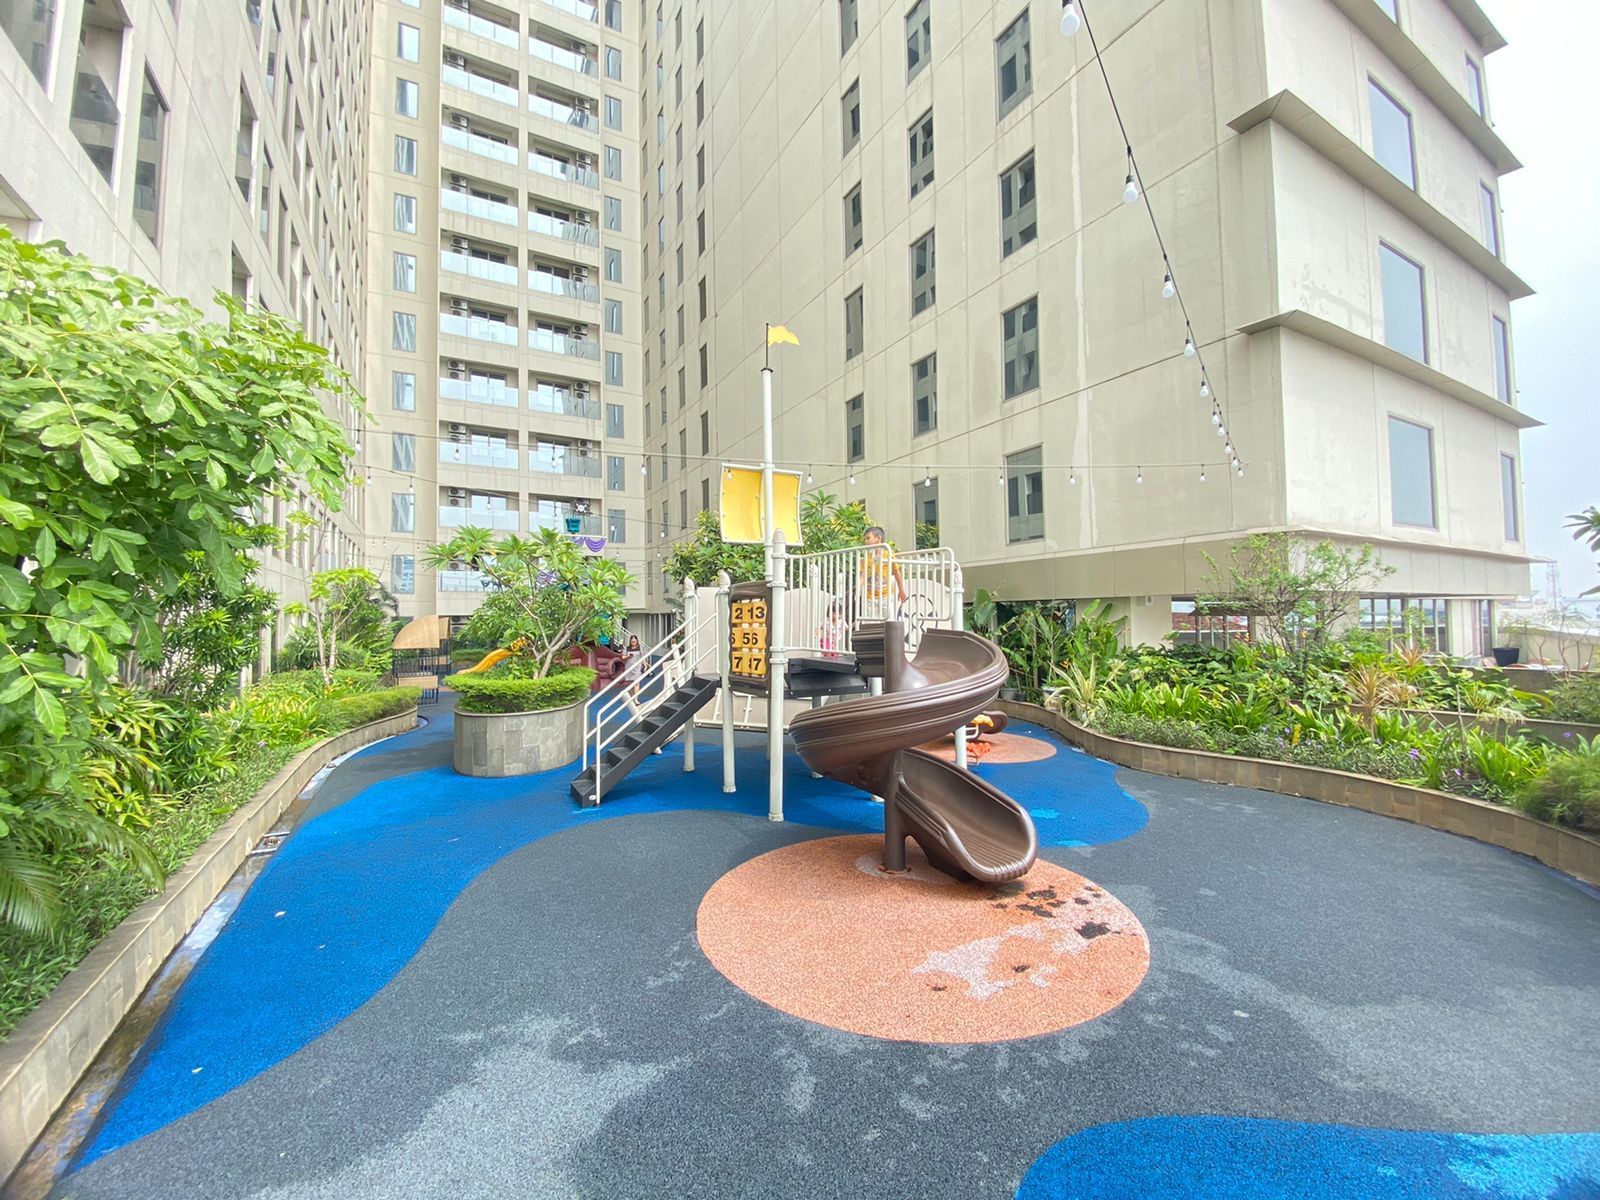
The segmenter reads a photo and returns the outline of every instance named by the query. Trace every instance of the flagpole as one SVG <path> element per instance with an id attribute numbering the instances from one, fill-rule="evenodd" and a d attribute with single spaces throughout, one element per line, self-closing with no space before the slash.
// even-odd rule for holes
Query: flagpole
<path id="1" fill-rule="evenodd" d="M 774 456 L 772 383 L 773 373 L 770 363 L 770 328 L 769 324 L 769 340 L 764 356 L 765 361 L 762 369 L 763 449 L 761 484 L 761 496 L 764 543 L 765 575 L 770 584 L 773 578 L 773 560 L 774 512 L 773 490 Z"/>

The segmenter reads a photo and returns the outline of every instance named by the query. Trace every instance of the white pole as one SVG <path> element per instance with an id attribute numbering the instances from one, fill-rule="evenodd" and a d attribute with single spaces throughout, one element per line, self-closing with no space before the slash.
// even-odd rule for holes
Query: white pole
<path id="1" fill-rule="evenodd" d="M 769 820 L 783 821 L 783 718 L 787 654 L 785 650 L 784 599 L 786 583 L 784 530 L 773 530 L 770 546 L 772 564 L 769 615 L 768 690 Z"/>
<path id="2" fill-rule="evenodd" d="M 731 666 L 731 575 L 723 570 L 718 576 L 719 635 L 719 659 L 722 694 L 721 712 L 723 773 L 723 792 L 730 794 L 736 792 L 733 699 L 730 676 Z"/>
<path id="3" fill-rule="evenodd" d="M 684 652 L 686 659 L 686 682 L 690 682 L 697 673 L 699 664 L 698 627 L 698 591 L 693 580 L 686 577 L 682 580 L 684 592 Z M 695 719 L 691 714 L 684 727 L 684 771 L 691 774 L 695 769 Z"/>
<path id="4" fill-rule="evenodd" d="M 765 570 L 767 581 L 772 582 L 773 576 L 774 503 L 773 497 L 774 447 L 772 386 L 773 382 L 773 369 L 769 365 L 762 367 L 762 425 L 763 449 L 761 485 L 762 525 L 765 541 Z"/>
<path id="5" fill-rule="evenodd" d="M 963 597 L 963 583 L 959 565 L 952 564 L 950 580 L 953 606 L 952 629 L 959 631 L 964 628 Z M 968 765 L 966 726 L 962 725 L 955 732 L 955 765 L 961 769 L 966 769 Z"/>

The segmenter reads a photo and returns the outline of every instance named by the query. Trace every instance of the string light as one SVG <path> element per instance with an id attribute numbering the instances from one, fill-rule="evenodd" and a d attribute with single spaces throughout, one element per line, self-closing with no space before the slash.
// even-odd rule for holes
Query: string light
<path id="1" fill-rule="evenodd" d="M 854 473 L 851 473 L 848 478 L 849 485 L 854 486 L 856 483 L 856 477 Z"/>
<path id="2" fill-rule="evenodd" d="M 1069 37 L 1073 36 L 1080 30 L 1082 22 L 1075 6 L 1074 0 L 1065 0 L 1060 21 L 1060 30 L 1063 35 Z"/>
<path id="3" fill-rule="evenodd" d="M 813 481 L 812 467 L 808 464 L 807 472 L 805 478 L 806 485 L 811 485 Z"/>
<path id="4" fill-rule="evenodd" d="M 1199 482 L 1205 483 L 1207 479 L 1206 472 L 1203 464 L 1199 475 Z"/>
<path id="5" fill-rule="evenodd" d="M 1142 466 L 1137 468 L 1136 483 L 1142 485 L 1144 481 L 1142 471 Z"/>
<path id="6" fill-rule="evenodd" d="M 1128 156 L 1128 170 L 1123 198 L 1125 204 L 1134 204 L 1139 198 L 1140 193 L 1135 179 L 1132 150 L 1130 145 L 1127 150 Z"/>
<path id="7" fill-rule="evenodd" d="M 1208 380 L 1203 378 L 1200 387 L 1200 395 L 1202 399 L 1209 399 L 1211 396 L 1211 390 L 1209 386 Z"/>
<path id="8" fill-rule="evenodd" d="M 925 477 L 923 481 L 924 488 L 932 486 L 931 470 L 925 472 Z"/>
<path id="9" fill-rule="evenodd" d="M 1192 335 L 1186 337 L 1184 349 L 1184 353 L 1186 357 L 1194 357 L 1196 354 L 1196 347 Z"/>
<path id="10" fill-rule="evenodd" d="M 1221 424 L 1221 418 L 1220 411 L 1213 407 L 1211 418 L 1211 422 L 1214 427 L 1219 427 Z"/>
<path id="11" fill-rule="evenodd" d="M 1006 483 L 1006 476 L 1003 468 L 997 473 L 997 486 L 1004 488 Z"/>
<path id="12" fill-rule="evenodd" d="M 1075 467 L 1071 467 L 1069 470 L 1069 484 L 1076 487 L 1077 481 L 1075 471 Z"/>
<path id="13" fill-rule="evenodd" d="M 1161 294 L 1164 299 L 1172 299 L 1176 294 L 1176 287 L 1172 276 L 1169 269 L 1165 274 Z"/>

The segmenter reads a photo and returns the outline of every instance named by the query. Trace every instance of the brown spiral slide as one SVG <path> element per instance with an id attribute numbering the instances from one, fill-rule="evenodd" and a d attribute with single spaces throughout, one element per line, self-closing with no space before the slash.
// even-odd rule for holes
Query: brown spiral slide
<path id="1" fill-rule="evenodd" d="M 1023 876 L 1035 861 L 1038 837 L 1029 814 L 1019 803 L 971 773 L 914 748 L 967 724 L 995 700 L 1010 671 L 996 644 L 969 631 L 926 630 L 915 658 L 907 662 L 900 622 L 865 624 L 854 637 L 861 674 L 884 676 L 885 694 L 849 699 L 804 712 L 789 725 L 799 755 L 813 771 L 885 798 L 885 868 L 905 870 L 905 837 L 915 838 L 932 865 L 951 875 L 995 884 Z"/>

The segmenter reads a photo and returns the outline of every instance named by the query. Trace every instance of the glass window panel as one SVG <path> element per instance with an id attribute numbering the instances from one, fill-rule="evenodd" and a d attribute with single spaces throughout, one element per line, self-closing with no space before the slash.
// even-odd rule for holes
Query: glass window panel
<path id="1" fill-rule="evenodd" d="M 922 190 L 932 184 L 934 177 L 934 135 L 933 114 L 931 109 L 912 126 L 908 134 L 910 169 L 910 195 L 914 197 Z"/>
<path id="2" fill-rule="evenodd" d="M 420 51 L 420 34 L 418 28 L 401 22 L 398 27 L 397 52 L 402 60 L 415 63 L 419 61 Z"/>
<path id="3" fill-rule="evenodd" d="M 1509 455 L 1502 454 L 1500 458 L 1504 527 L 1505 540 L 1514 542 L 1519 540 L 1520 530 L 1518 496 L 1515 459 Z"/>
<path id="4" fill-rule="evenodd" d="M 864 411 L 864 395 L 857 395 L 847 401 L 846 410 L 847 445 L 847 460 L 851 463 L 864 460 L 865 454 Z"/>
<path id="5" fill-rule="evenodd" d="M 397 432 L 392 434 L 392 470 L 399 472 L 412 473 L 416 468 L 416 438 L 414 434 Z"/>
<path id="6" fill-rule="evenodd" d="M 862 247 L 863 241 L 862 214 L 862 194 L 861 185 L 857 184 L 846 196 L 844 201 L 845 253 L 846 257 Z"/>
<path id="7" fill-rule="evenodd" d="M 1005 397 L 1010 398 L 1039 387 L 1038 344 L 1038 307 L 1036 297 L 1008 311 L 1003 315 Z"/>
<path id="8" fill-rule="evenodd" d="M 1388 418 L 1390 451 L 1390 474 L 1392 498 L 1392 515 L 1394 523 L 1435 529 L 1436 523 L 1432 429 L 1392 416 Z"/>
<path id="9" fill-rule="evenodd" d="M 1479 116 L 1486 116 L 1486 98 L 1481 67 L 1470 57 L 1465 58 L 1466 73 L 1466 95 L 1473 109 Z"/>
<path id="10" fill-rule="evenodd" d="M 1008 542 L 1014 543 L 1040 539 L 1044 534 L 1044 517 L 1042 447 L 1036 447 L 1006 456 L 1007 528 Z"/>
<path id="11" fill-rule="evenodd" d="M 396 252 L 393 256 L 393 280 L 395 291 L 414 293 L 416 289 L 417 258 L 410 254 Z"/>
<path id="12" fill-rule="evenodd" d="M 1490 187 L 1480 184 L 1480 210 L 1483 242 L 1490 252 L 1498 257 L 1501 253 L 1498 216 L 1498 205 L 1496 195 Z"/>
<path id="13" fill-rule="evenodd" d="M 931 230 L 911 246 L 911 311 L 914 316 L 933 306 L 936 302 L 935 233 Z"/>
<path id="14" fill-rule="evenodd" d="M 1003 118 L 1031 94 L 1031 42 L 1028 10 L 1024 9 L 1020 15 L 1002 34 L 996 41 L 998 118 Z"/>
<path id="15" fill-rule="evenodd" d="M 1380 245 L 1385 344 L 1425 364 L 1428 360 L 1425 305 L 1423 286 L 1424 274 L 1421 266 L 1388 246 Z"/>
<path id="16" fill-rule="evenodd" d="M 911 365 L 913 412 L 913 435 L 918 436 L 934 431 L 937 427 L 937 354 L 931 354 Z"/>
<path id="17" fill-rule="evenodd" d="M 407 595 L 415 593 L 415 556 L 395 554 L 391 556 L 391 570 L 390 591 L 398 595 Z"/>
<path id="18" fill-rule="evenodd" d="M 415 81 L 400 78 L 397 82 L 396 110 L 399 115 L 412 118 L 417 118 L 419 111 L 419 84 Z"/>
<path id="19" fill-rule="evenodd" d="M 860 95 L 859 79 L 850 85 L 841 100 L 842 120 L 843 153 L 847 153 L 859 143 L 861 130 Z"/>
<path id="20" fill-rule="evenodd" d="M 1035 171 L 1034 157 L 1031 153 L 1001 176 L 1002 256 L 1007 256 L 1037 238 Z"/>
<path id="21" fill-rule="evenodd" d="M 392 493 L 391 516 L 391 532 L 415 533 L 415 495 L 405 491 L 404 493 Z"/>
<path id="22" fill-rule="evenodd" d="M 931 56 L 931 9 L 930 0 L 918 0 L 905 17 L 905 26 L 907 53 L 907 80 L 912 79 L 926 66 Z"/>
<path id="23" fill-rule="evenodd" d="M 858 21 L 857 0 L 839 0 L 841 39 L 841 54 L 849 50 L 856 40 L 858 35 Z"/>
<path id="24" fill-rule="evenodd" d="M 393 316 L 393 325 L 392 348 L 396 350 L 414 352 L 416 348 L 416 314 L 396 312 Z"/>
<path id="25" fill-rule="evenodd" d="M 135 221 L 153 242 L 158 241 L 158 220 L 165 127 L 168 110 L 148 73 L 143 78 L 134 181 L 133 210 Z M 248 199 L 247 180 L 243 191 Z"/>
<path id="26" fill-rule="evenodd" d="M 606 404 L 606 436 L 610 438 L 620 438 L 624 436 L 625 430 L 625 410 L 621 404 L 610 403 Z"/>
<path id="27" fill-rule="evenodd" d="M 417 230 L 417 197 L 396 193 L 394 197 L 394 227 L 396 231 L 414 234 Z"/>
<path id="28" fill-rule="evenodd" d="M 394 168 L 397 173 L 414 176 L 417 174 L 417 141 L 407 137 L 397 135 L 395 139 L 395 151 Z"/>
<path id="29" fill-rule="evenodd" d="M 1373 133 L 1373 154 L 1380 164 L 1409 187 L 1416 188 L 1416 176 L 1411 115 L 1387 91 L 1375 82 L 1369 80 L 1369 92 Z"/>
<path id="30" fill-rule="evenodd" d="M 391 373 L 392 387 L 392 407 L 399 411 L 416 411 L 416 378 L 414 373 L 396 371 Z"/>
<path id="31" fill-rule="evenodd" d="M 845 300 L 845 356 L 846 360 L 862 354 L 864 347 L 864 290 L 859 288 Z"/>
<path id="32" fill-rule="evenodd" d="M 1496 391 L 1497 398 L 1508 404 L 1512 404 L 1512 385 L 1509 344 L 1509 328 L 1504 320 L 1496 316 L 1491 319 Z"/>

